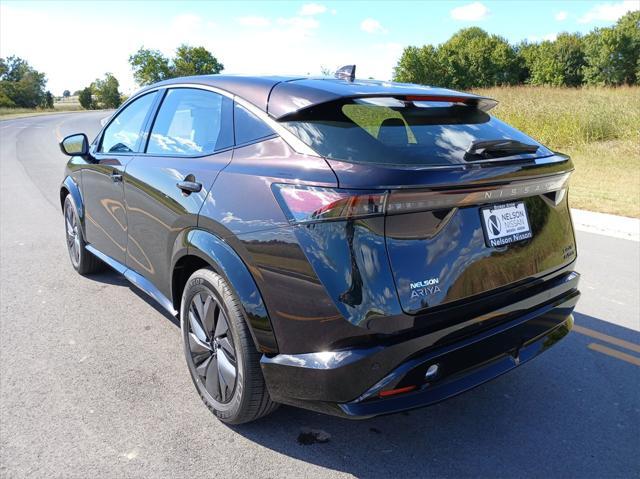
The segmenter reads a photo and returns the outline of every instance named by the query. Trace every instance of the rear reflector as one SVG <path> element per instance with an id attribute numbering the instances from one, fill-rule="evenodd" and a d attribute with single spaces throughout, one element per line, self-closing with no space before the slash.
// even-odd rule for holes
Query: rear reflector
<path id="1" fill-rule="evenodd" d="M 384 391 L 380 391 L 379 394 L 380 397 L 387 397 L 396 395 L 409 392 L 414 390 L 417 387 L 414 385 L 410 385 L 412 386 L 408 386 L 396 389 L 388 390 Z"/>
<path id="2" fill-rule="evenodd" d="M 383 214 L 386 192 L 365 192 L 357 190 L 342 190 L 318 187 L 306 187 L 294 185 L 279 185 L 273 185 L 273 190 L 283 210 L 292 224 L 334 220 L 353 219 Z"/>

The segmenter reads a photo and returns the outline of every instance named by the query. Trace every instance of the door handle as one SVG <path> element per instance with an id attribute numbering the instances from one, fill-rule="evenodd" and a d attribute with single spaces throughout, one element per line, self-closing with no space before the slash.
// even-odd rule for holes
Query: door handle
<path id="1" fill-rule="evenodd" d="M 122 174 L 119 173 L 114 171 L 115 172 L 112 172 L 110 176 L 113 182 L 115 183 L 122 182 L 122 178 L 123 178 Z"/>
<path id="2" fill-rule="evenodd" d="M 198 182 L 192 181 L 181 181 L 176 184 L 176 186 L 186 194 L 189 194 L 193 192 L 197 192 L 201 191 L 202 187 L 202 184 Z"/>

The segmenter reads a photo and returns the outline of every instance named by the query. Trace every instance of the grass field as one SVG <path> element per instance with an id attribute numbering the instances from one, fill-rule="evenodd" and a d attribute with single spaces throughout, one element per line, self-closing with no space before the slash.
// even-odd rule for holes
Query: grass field
<path id="1" fill-rule="evenodd" d="M 576 169 L 571 181 L 570 202 L 572 207 L 640 218 L 640 87 L 575 89 L 543 87 L 502 87 L 475 91 L 501 101 L 492 114 L 521 130 L 552 149 L 572 156 Z"/>
<path id="2" fill-rule="evenodd" d="M 53 109 L 33 108 L 35 109 L 25 108 L 0 108 L 0 120 L 25 117 L 45 114 L 61 112 L 78 111 L 83 110 L 78 101 L 77 102 L 77 97 L 71 97 L 59 101 L 55 101 Z"/>
<path id="3" fill-rule="evenodd" d="M 37 109 L 21 108 L 0 108 L 0 120 L 21 118 L 46 114 L 79 111 L 85 111 L 80 107 L 66 105 L 62 107 L 55 106 L 51 109 L 35 108 Z"/>

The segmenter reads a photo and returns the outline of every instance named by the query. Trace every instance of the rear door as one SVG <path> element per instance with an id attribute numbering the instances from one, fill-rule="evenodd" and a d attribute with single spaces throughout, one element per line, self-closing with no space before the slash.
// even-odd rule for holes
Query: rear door
<path id="1" fill-rule="evenodd" d="M 197 225 L 197 215 L 217 175 L 231 161 L 233 142 L 233 100 L 212 91 L 193 88 L 173 88 L 166 91 L 155 118 L 150 125 L 148 142 L 144 153 L 136 157 L 128 166 L 125 184 L 125 193 L 129 223 L 129 238 L 126 263 L 128 267 L 150 280 L 166 296 L 170 298 L 170 263 L 176 239 L 181 230 Z"/>
<path id="2" fill-rule="evenodd" d="M 153 92 L 139 97 L 123 108 L 104 130 L 93 156 L 95 160 L 82 170 L 82 182 L 84 199 L 86 207 L 86 222 L 85 227 L 87 241 L 101 252 L 123 264 L 125 260 L 127 241 L 127 220 L 124 199 L 123 176 L 126 168 L 142 145 L 142 131 L 157 93 Z"/>

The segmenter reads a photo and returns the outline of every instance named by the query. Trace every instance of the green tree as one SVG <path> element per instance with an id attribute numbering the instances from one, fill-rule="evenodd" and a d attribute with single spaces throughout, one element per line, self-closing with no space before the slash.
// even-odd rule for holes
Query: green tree
<path id="1" fill-rule="evenodd" d="M 51 109 L 54 107 L 54 98 L 51 92 L 50 91 L 46 91 L 41 104 L 42 108 Z"/>
<path id="2" fill-rule="evenodd" d="M 157 50 L 146 49 L 142 47 L 134 54 L 129 57 L 129 62 L 132 68 L 136 82 L 141 85 L 147 85 L 171 78 L 183 76 L 211 74 L 220 73 L 224 67 L 211 52 L 202 47 L 191 47 L 187 45 L 181 45 L 176 51 L 175 58 L 169 59 Z"/>
<path id="3" fill-rule="evenodd" d="M 42 103 L 45 96 L 45 90 L 46 78 L 44 74 L 34 69 L 24 60 L 18 57 L 13 56 L 0 60 L 0 101 L 6 106 L 13 106 L 29 108 L 34 108 L 38 106 Z"/>
<path id="4" fill-rule="evenodd" d="M 218 74 L 223 70 L 224 66 L 207 50 L 203 47 L 192 47 L 183 44 L 177 49 L 175 58 L 173 60 L 172 76 L 177 77 L 195 75 Z"/>
<path id="5" fill-rule="evenodd" d="M 503 38 L 496 35 L 491 35 L 476 26 L 459 31 L 438 48 L 438 57 L 444 71 L 445 86 L 456 88 L 467 89 L 475 87 L 484 87 L 516 84 L 520 76 L 520 63 L 517 57 L 515 49 Z"/>
<path id="6" fill-rule="evenodd" d="M 491 35 L 479 28 L 473 27 L 458 31 L 445 43 L 437 47 L 426 45 L 422 47 L 409 47 L 405 49 L 394 71 L 394 80 L 411 82 L 465 89 L 518 83 L 521 75 L 521 63 L 514 48 L 504 39 L 496 35 Z"/>
<path id="7" fill-rule="evenodd" d="M 577 33 L 573 34 L 567 33 L 561 33 L 554 42 L 554 46 L 556 58 L 561 67 L 563 79 L 563 84 L 567 86 L 578 86 L 582 84 L 583 80 L 583 71 L 585 64 L 584 44 L 581 35 Z"/>
<path id="8" fill-rule="evenodd" d="M 12 108 L 16 107 L 15 103 L 13 101 L 7 94 L 4 90 L 4 89 L 0 87 L 0 107 L 5 108 Z"/>
<path id="9" fill-rule="evenodd" d="M 444 70 L 440 62 L 436 47 L 429 45 L 425 45 L 421 47 L 411 46 L 405 48 L 394 70 L 394 81 L 416 83 L 427 85 L 438 85 L 442 84 L 444 75 Z"/>
<path id="10" fill-rule="evenodd" d="M 92 89 L 95 93 L 96 100 L 100 107 L 105 108 L 118 108 L 122 102 L 122 98 L 119 89 L 119 81 L 110 73 L 106 73 L 104 79 L 97 79 L 92 85 Z"/>
<path id="11" fill-rule="evenodd" d="M 82 107 L 87 110 L 94 109 L 95 105 L 93 99 L 93 93 L 91 87 L 87 87 L 82 90 L 80 90 L 78 96 L 79 102 Z"/>
<path id="12" fill-rule="evenodd" d="M 637 84 L 639 80 L 640 60 L 640 11 L 628 13 L 620 19 L 614 27 L 596 29 L 585 37 L 585 57 L 586 65 L 584 69 L 584 76 L 587 84 L 604 85 Z"/>
<path id="13" fill-rule="evenodd" d="M 540 43 L 523 43 L 518 48 L 518 53 L 527 72 L 526 82 L 536 85 L 571 86 L 579 86 L 583 80 L 583 71 L 585 64 L 583 41 L 579 34 L 562 33 L 553 41 L 544 41 Z"/>
<path id="14" fill-rule="evenodd" d="M 136 82 L 141 85 L 147 85 L 155 83 L 171 77 L 171 69 L 169 60 L 159 50 L 152 50 L 141 47 L 137 52 L 129 57 L 129 62 L 133 71 Z"/>

